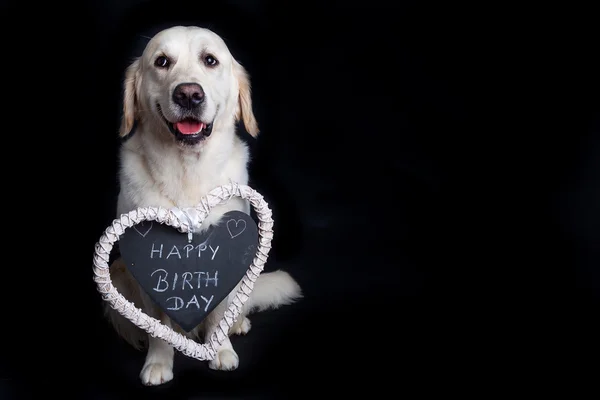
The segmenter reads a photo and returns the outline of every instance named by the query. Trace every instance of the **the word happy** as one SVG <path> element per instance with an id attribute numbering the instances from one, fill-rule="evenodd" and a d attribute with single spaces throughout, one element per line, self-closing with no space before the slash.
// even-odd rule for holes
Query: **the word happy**
<path id="1" fill-rule="evenodd" d="M 219 246 L 213 247 L 204 243 L 195 246 L 191 244 L 187 244 L 183 246 L 179 247 L 174 244 L 167 254 L 163 244 L 157 245 L 153 244 L 150 253 L 150 259 L 159 258 L 168 259 L 172 257 L 175 257 L 179 259 L 196 257 L 201 258 L 203 252 L 209 250 L 205 257 L 209 257 L 213 261 L 219 249 Z"/>

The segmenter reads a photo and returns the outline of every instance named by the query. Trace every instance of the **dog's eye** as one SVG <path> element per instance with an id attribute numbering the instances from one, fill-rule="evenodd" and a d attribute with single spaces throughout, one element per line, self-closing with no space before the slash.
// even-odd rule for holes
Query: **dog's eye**
<path id="1" fill-rule="evenodd" d="M 209 66 L 213 67 L 217 65 L 218 63 L 218 62 L 212 55 L 208 55 L 204 57 L 204 61 L 207 66 Z"/>
<path id="2" fill-rule="evenodd" d="M 154 63 L 156 67 L 163 68 L 168 68 L 170 64 L 170 60 L 165 56 L 160 56 L 156 58 L 155 63 Z"/>

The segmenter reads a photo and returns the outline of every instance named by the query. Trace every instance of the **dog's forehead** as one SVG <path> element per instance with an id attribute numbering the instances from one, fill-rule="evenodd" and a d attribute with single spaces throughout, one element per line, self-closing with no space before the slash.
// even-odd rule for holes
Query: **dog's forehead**
<path id="1" fill-rule="evenodd" d="M 228 51 L 227 46 L 220 36 L 210 30 L 205 28 L 195 27 L 177 26 L 162 31 L 156 34 L 149 42 L 144 52 L 146 55 L 150 55 L 161 49 L 194 48 L 211 47 L 215 50 L 224 51 Z"/>

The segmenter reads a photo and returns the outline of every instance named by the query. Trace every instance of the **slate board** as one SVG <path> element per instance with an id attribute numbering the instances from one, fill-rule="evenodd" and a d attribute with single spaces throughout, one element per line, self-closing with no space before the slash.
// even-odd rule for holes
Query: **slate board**
<path id="1" fill-rule="evenodd" d="M 180 232 L 174 228 L 154 221 L 145 221 L 125 230 L 119 241 L 119 249 L 123 260 L 134 277 L 149 296 L 175 323 L 188 332 L 197 326 L 235 287 L 243 277 L 256 254 L 258 243 L 258 227 L 250 215 L 239 211 L 231 211 L 226 213 L 217 225 L 213 225 L 201 235 L 194 234 L 192 242 L 188 241 L 188 234 Z"/>

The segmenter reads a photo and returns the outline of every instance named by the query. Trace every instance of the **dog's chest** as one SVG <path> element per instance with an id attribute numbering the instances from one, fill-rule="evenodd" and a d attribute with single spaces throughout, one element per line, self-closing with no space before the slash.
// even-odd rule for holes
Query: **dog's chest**
<path id="1" fill-rule="evenodd" d="M 177 149 L 156 148 L 131 141 L 123 150 L 122 155 L 123 164 L 121 170 L 121 193 L 119 203 L 119 210 L 126 212 L 137 207 L 156 206 L 167 207 L 195 207 L 214 188 L 234 182 L 241 184 L 247 184 L 246 153 L 229 148 L 212 151 L 206 151 L 201 154 L 182 155 Z"/>
<path id="2" fill-rule="evenodd" d="M 162 197 L 163 196 L 176 206 L 181 207 L 191 207 L 197 205 L 206 194 L 216 187 L 228 183 L 226 179 L 221 182 L 220 175 L 217 171 L 211 171 L 208 169 L 201 171 L 196 168 L 182 169 L 175 174 L 171 173 L 170 176 L 165 176 L 160 179 L 161 183 L 159 186 Z"/>

